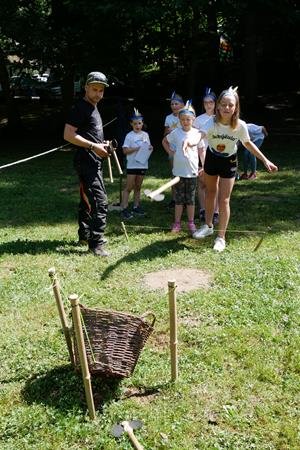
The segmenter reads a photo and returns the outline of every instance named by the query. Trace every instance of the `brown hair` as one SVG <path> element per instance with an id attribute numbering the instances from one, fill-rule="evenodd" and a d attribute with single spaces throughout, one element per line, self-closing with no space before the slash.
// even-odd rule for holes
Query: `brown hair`
<path id="1" fill-rule="evenodd" d="M 218 108 L 224 96 L 230 96 L 234 98 L 235 100 L 235 110 L 231 118 L 231 122 L 230 125 L 232 129 L 233 129 L 237 128 L 240 115 L 240 103 L 238 94 L 235 89 L 230 88 L 222 91 L 218 98 L 216 102 L 216 117 L 215 119 L 216 123 L 220 123 L 221 119 L 221 116 Z"/>

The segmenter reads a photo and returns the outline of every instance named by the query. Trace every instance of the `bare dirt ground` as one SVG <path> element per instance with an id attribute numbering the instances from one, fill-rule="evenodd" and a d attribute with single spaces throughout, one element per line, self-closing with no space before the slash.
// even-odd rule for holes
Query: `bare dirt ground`
<path id="1" fill-rule="evenodd" d="M 178 268 L 162 270 L 157 272 L 152 272 L 145 275 L 143 279 L 143 284 L 150 290 L 160 290 L 168 291 L 168 281 L 175 281 L 176 285 L 176 292 L 187 292 L 198 289 L 208 289 L 211 287 L 213 279 L 212 275 L 208 271 L 195 269 L 190 269 L 182 268 L 178 267 Z"/>

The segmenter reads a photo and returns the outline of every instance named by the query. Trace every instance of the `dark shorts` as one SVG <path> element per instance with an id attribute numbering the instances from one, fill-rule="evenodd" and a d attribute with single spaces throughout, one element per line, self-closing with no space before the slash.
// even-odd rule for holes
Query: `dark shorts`
<path id="1" fill-rule="evenodd" d="M 213 176 L 219 176 L 222 178 L 235 178 L 237 170 L 238 161 L 237 160 L 237 154 L 232 155 L 228 157 L 224 157 L 216 155 L 207 148 L 206 155 L 204 165 L 204 170 L 206 174 Z"/>
<path id="2" fill-rule="evenodd" d="M 140 169 L 136 168 L 138 169 L 127 169 L 126 171 L 127 175 L 137 175 L 144 176 L 146 174 L 147 170 L 148 169 Z"/>
<path id="3" fill-rule="evenodd" d="M 195 195 L 197 183 L 197 177 L 193 178 L 186 178 L 180 177 L 180 181 L 174 186 L 175 194 L 175 204 L 180 205 L 186 204 L 187 205 L 194 205 L 195 203 Z"/>

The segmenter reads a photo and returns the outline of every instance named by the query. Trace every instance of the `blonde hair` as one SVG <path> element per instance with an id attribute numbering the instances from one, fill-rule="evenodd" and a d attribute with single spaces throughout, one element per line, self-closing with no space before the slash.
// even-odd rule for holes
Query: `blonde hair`
<path id="1" fill-rule="evenodd" d="M 227 96 L 234 98 L 235 102 L 235 109 L 233 115 L 232 114 L 230 125 L 232 129 L 236 129 L 238 125 L 240 114 L 240 105 L 239 96 L 237 92 L 237 87 L 233 88 L 232 89 L 232 85 L 230 88 L 222 91 L 218 98 L 216 102 L 216 110 L 215 119 L 216 123 L 220 123 L 221 119 L 221 117 L 218 106 L 219 106 L 223 98 Z"/>

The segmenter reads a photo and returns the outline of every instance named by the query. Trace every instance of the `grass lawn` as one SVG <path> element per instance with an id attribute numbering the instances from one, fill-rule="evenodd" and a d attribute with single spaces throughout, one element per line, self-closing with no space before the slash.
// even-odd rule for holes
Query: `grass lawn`
<path id="1" fill-rule="evenodd" d="M 113 425 L 123 420 L 140 419 L 145 425 L 135 433 L 145 449 L 191 450 L 196 449 L 300 449 L 300 371 L 299 244 L 300 240 L 299 175 L 300 158 L 298 137 L 270 135 L 262 150 L 281 169 L 276 175 L 269 175 L 260 164 L 258 180 L 237 182 L 232 196 L 232 213 L 228 235 L 228 247 L 223 254 L 212 252 L 212 237 L 200 242 L 190 238 L 185 229 L 177 236 L 168 232 L 174 213 L 166 208 L 170 193 L 162 204 L 143 198 L 148 217 L 132 220 L 127 226 L 128 242 L 121 227 L 119 213 L 111 212 L 108 220 L 107 235 L 112 256 L 107 259 L 96 258 L 75 244 L 77 239 L 76 213 L 78 200 L 77 180 L 72 167 L 72 153 L 61 151 L 0 171 L 0 327 L 1 331 L 0 398 L 0 448 L 6 450 L 103 449 L 108 450 L 133 448 L 125 435 L 118 441 L 109 433 Z M 133 376 L 118 383 L 93 378 L 97 415 L 94 423 L 87 417 L 82 378 L 71 369 L 47 270 L 52 266 L 56 268 L 68 310 L 68 294 L 77 293 L 85 305 L 141 314 L 150 309 L 157 317 L 155 329 L 142 352 Z M 171 268 L 206 269 L 214 279 L 210 289 L 177 294 L 179 374 L 177 383 L 170 382 L 168 298 L 166 292 L 149 290 L 143 283 L 144 274 Z M 170 178 L 169 169 L 163 149 L 156 147 L 143 188 L 154 189 Z M 7 143 L 1 151 L 0 165 L 49 149 L 51 142 L 40 141 L 32 145 L 20 144 L 16 154 Z M 114 184 L 110 184 L 105 170 L 106 183 L 111 203 L 119 200 L 119 185 L 116 172 Z M 254 250 L 262 235 L 263 240 L 259 248 Z"/>

